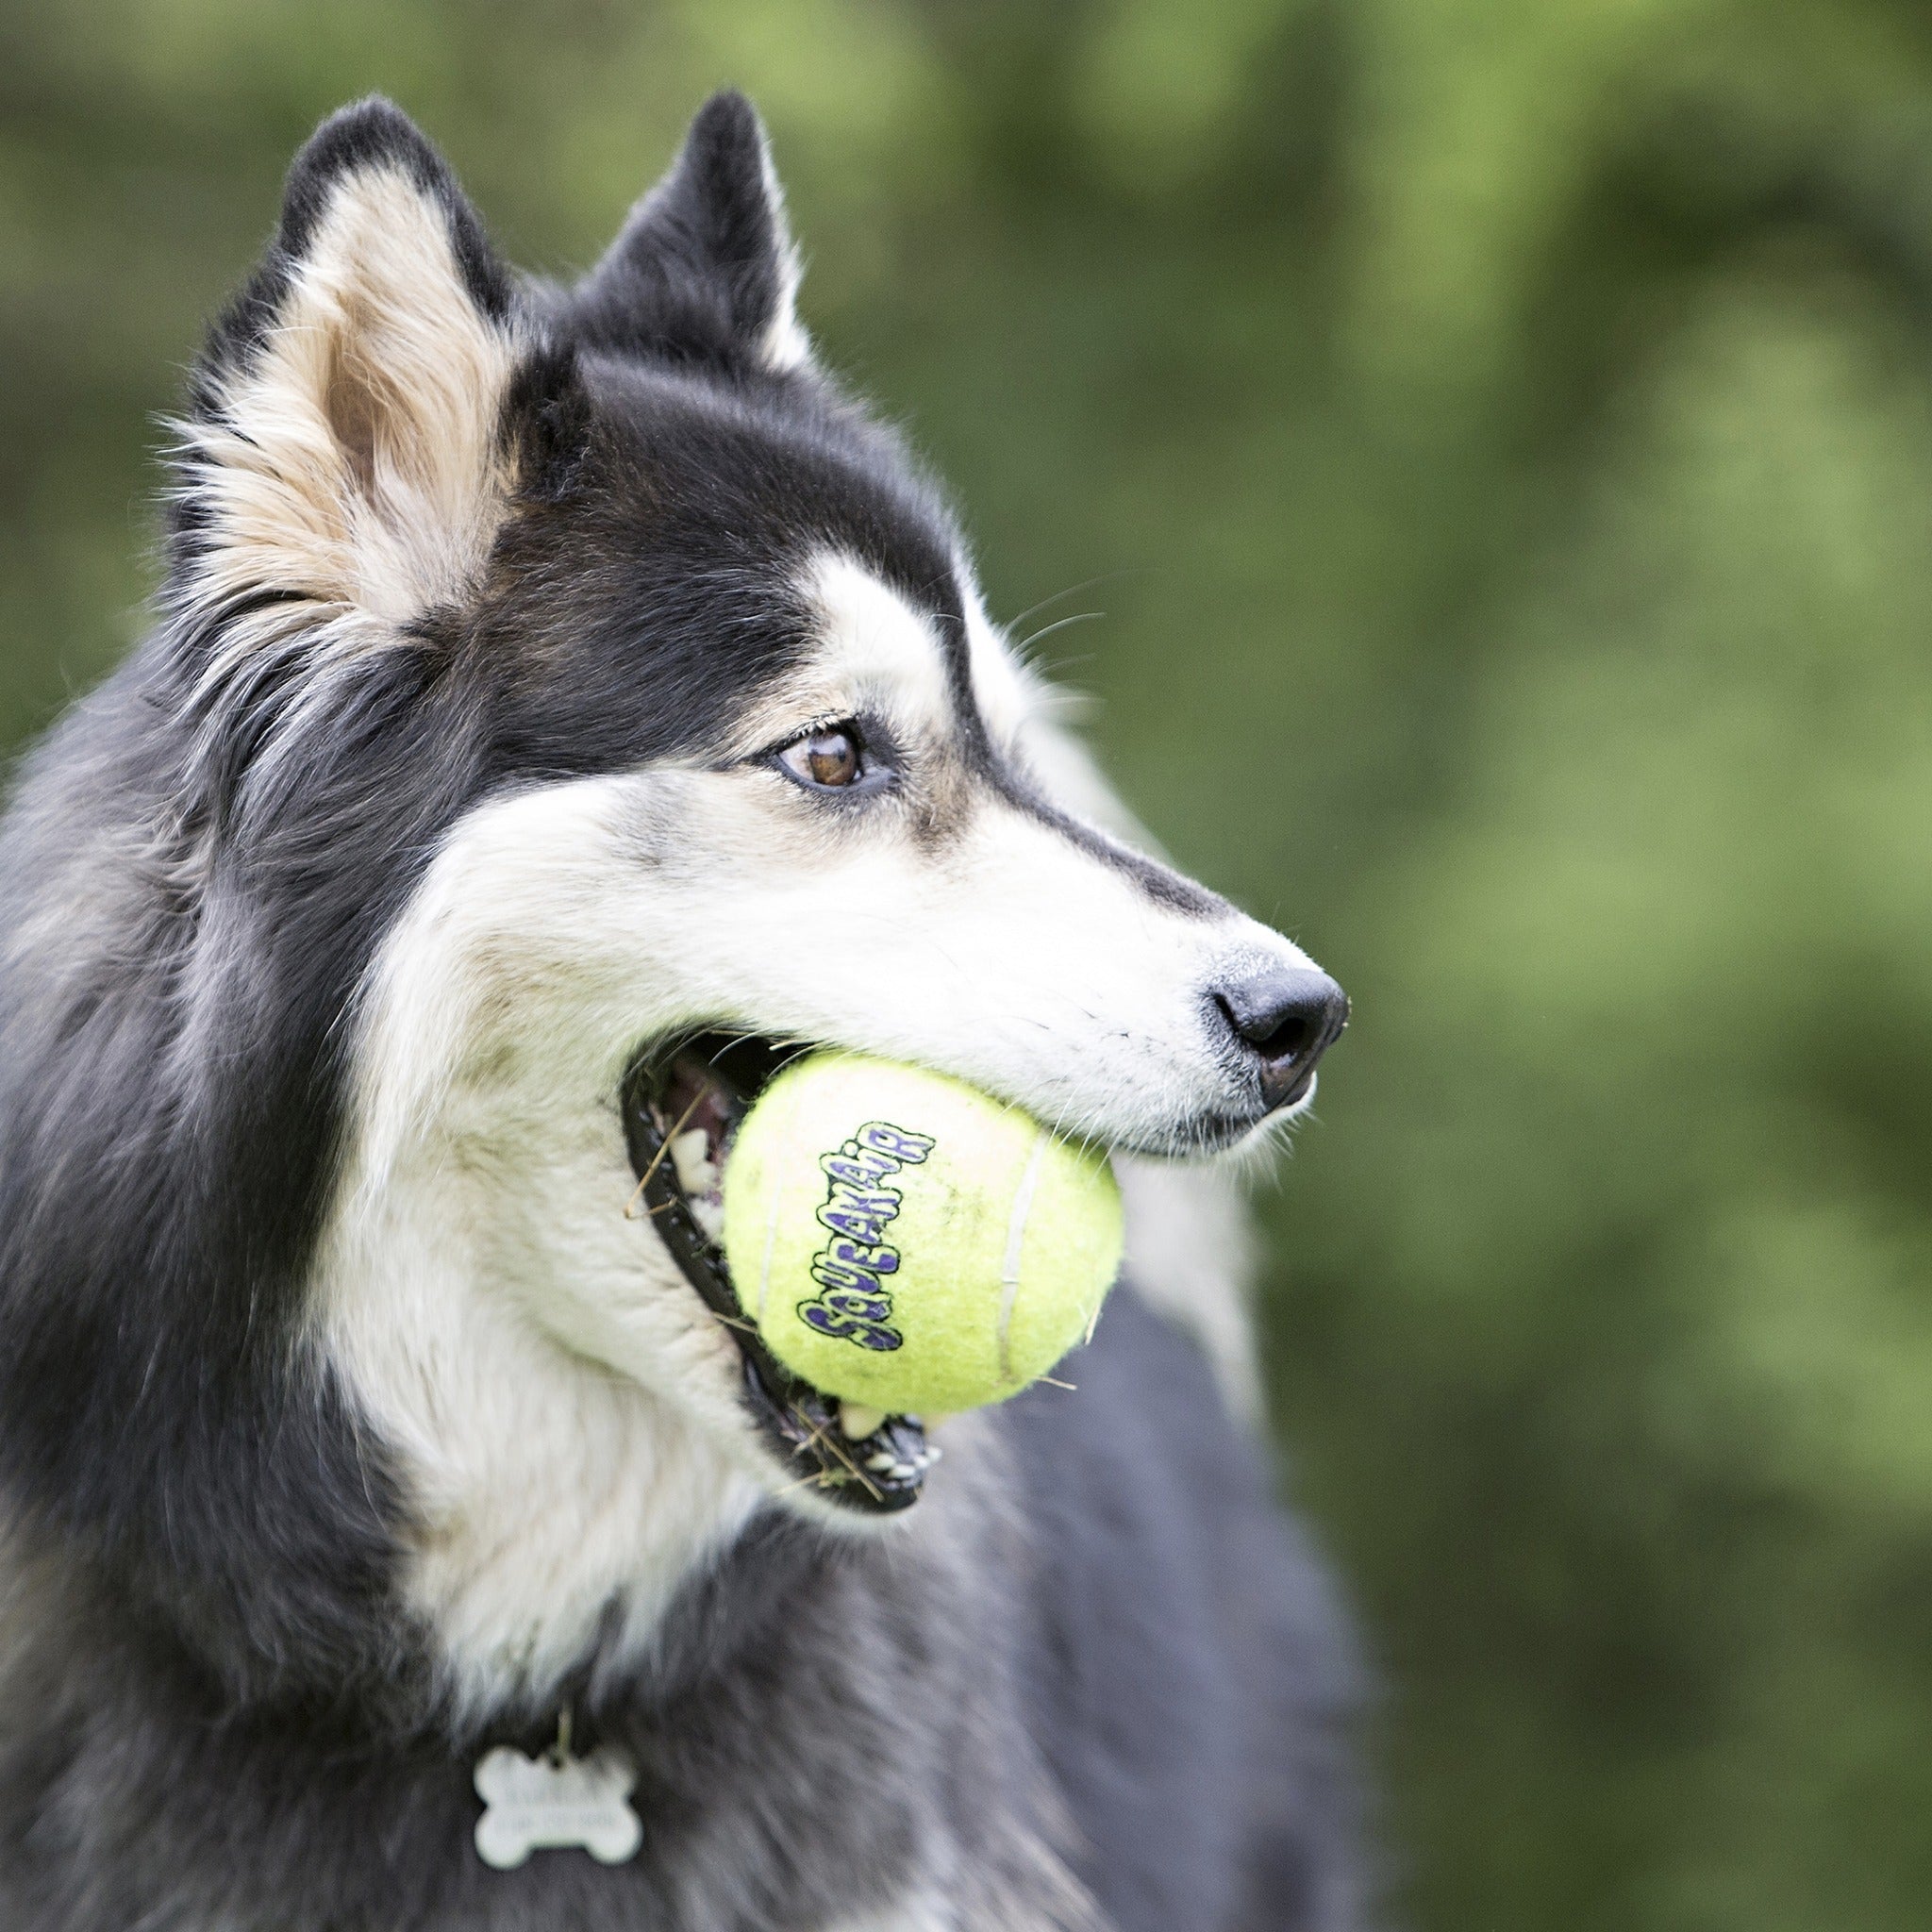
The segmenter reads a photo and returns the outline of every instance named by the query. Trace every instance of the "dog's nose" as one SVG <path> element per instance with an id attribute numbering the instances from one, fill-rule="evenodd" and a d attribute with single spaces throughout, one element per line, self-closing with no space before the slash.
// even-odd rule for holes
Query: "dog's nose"
<path id="1" fill-rule="evenodd" d="M 1349 1001 L 1338 984 L 1320 970 L 1272 966 L 1251 976 L 1225 986 L 1215 994 L 1215 1003 L 1243 1050 L 1258 1059 L 1261 1094 L 1270 1111 L 1302 1099 L 1311 1083 L 1316 1062 L 1341 1033 L 1349 1014 Z"/>

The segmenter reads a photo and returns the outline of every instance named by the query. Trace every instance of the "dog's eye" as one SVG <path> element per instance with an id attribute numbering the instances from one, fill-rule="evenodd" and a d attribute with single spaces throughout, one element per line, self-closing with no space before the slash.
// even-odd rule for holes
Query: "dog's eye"
<path id="1" fill-rule="evenodd" d="M 787 771 L 800 782 L 821 789 L 842 789 L 856 784 L 865 774 L 863 748 L 855 725 L 842 724 L 817 731 L 784 748 L 777 756 Z"/>

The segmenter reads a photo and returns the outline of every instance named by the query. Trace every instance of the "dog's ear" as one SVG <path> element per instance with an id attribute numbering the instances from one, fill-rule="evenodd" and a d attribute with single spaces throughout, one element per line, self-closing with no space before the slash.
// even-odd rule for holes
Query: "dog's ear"
<path id="1" fill-rule="evenodd" d="M 576 291 L 573 304 L 574 331 L 585 346 L 619 355 L 714 365 L 726 373 L 747 369 L 781 374 L 808 363 L 811 349 L 794 313 L 799 269 L 762 124 L 746 97 L 729 89 L 714 95 L 696 114 L 678 157 L 663 179 L 639 202 L 608 253 Z"/>
<path id="2" fill-rule="evenodd" d="M 529 386 L 530 358 L 521 354 L 513 287 L 445 163 L 405 114 L 374 97 L 327 120 L 297 157 L 289 175 L 279 227 L 258 270 L 216 325 L 192 384 L 176 460 L 175 587 L 192 607 L 212 614 L 275 609 L 283 622 L 324 616 L 352 629 L 392 628 L 462 597 L 476 582 L 519 479 L 520 443 L 506 428 L 506 397 Z"/>

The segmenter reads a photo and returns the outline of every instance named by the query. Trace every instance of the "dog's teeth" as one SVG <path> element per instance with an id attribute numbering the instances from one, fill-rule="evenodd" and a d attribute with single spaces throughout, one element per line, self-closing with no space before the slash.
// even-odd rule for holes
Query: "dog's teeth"
<path id="1" fill-rule="evenodd" d="M 870 1436 L 885 1422 L 885 1411 L 844 1401 L 840 1407 L 840 1423 L 842 1433 L 850 1440 L 858 1441 Z"/>
<path id="2" fill-rule="evenodd" d="M 878 1474 L 891 1473 L 896 1465 L 896 1458 L 891 1451 L 881 1451 L 867 1458 L 865 1466 L 869 1471 Z"/>
<path id="3" fill-rule="evenodd" d="M 718 1169 L 709 1157 L 709 1137 L 701 1126 L 678 1135 L 672 1141 L 670 1152 L 680 1186 L 688 1196 L 698 1197 L 716 1193 L 720 1184 Z"/>

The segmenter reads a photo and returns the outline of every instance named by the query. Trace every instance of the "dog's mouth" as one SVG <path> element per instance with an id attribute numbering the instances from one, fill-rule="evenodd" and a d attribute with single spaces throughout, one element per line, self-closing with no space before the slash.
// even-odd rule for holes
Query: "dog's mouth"
<path id="1" fill-rule="evenodd" d="M 744 1363 L 744 1402 L 783 1467 L 831 1501 L 867 1514 L 893 1513 L 914 1504 L 940 1452 L 918 1417 L 867 1411 L 815 1389 L 774 1358 L 740 1306 L 723 1249 L 723 1175 L 739 1121 L 781 1067 L 810 1049 L 751 1035 L 708 1031 L 644 1049 L 633 1062 L 624 1081 L 622 1107 L 628 1154 L 641 1184 L 631 1211 L 651 1219 L 679 1268 L 714 1316 L 731 1332 Z"/>

